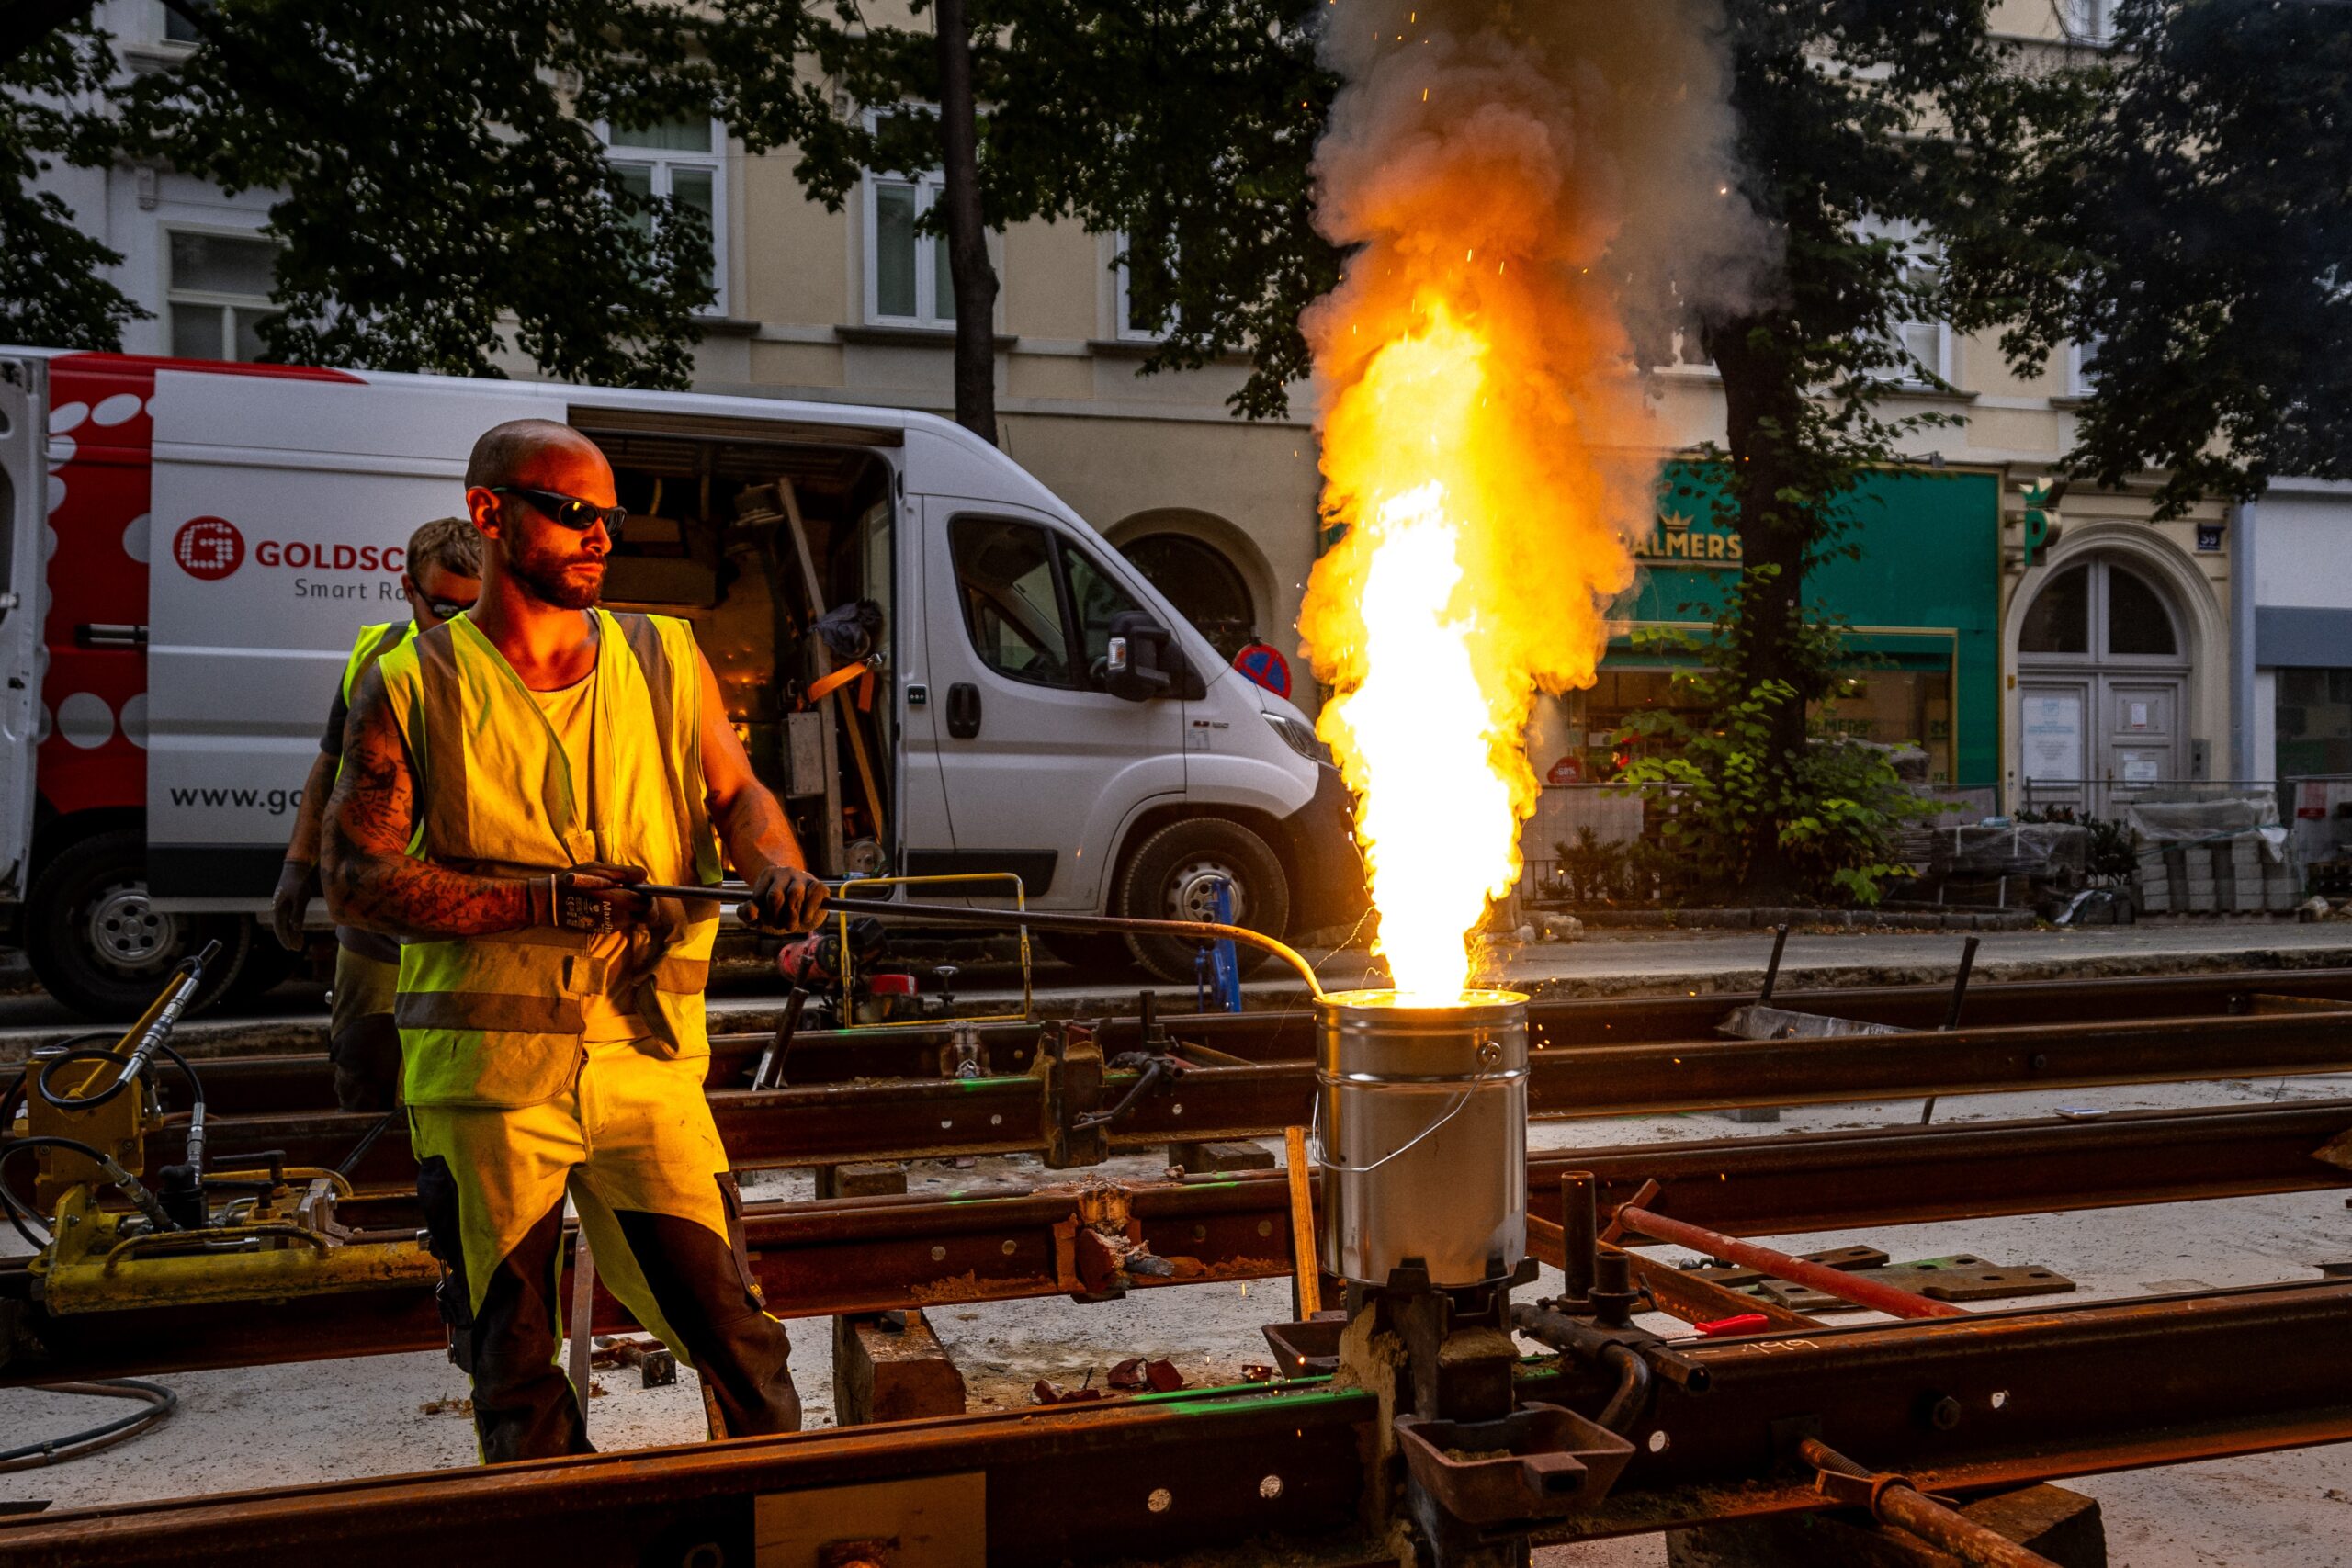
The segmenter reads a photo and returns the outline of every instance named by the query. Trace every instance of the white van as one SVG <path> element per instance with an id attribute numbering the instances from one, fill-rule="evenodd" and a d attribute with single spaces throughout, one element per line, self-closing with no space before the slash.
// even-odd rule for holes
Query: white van
<path id="1" fill-rule="evenodd" d="M 1298 709 L 1235 672 L 1117 552 L 1010 458 L 955 424 L 914 412 L 775 400 L 0 348 L 0 889 L 37 973 L 55 996 L 91 1016 L 117 1017 L 144 1002 L 169 964 L 209 936 L 229 944 L 219 989 L 251 992 L 282 978 L 288 963 L 259 925 L 345 656 L 362 624 L 405 617 L 397 585 L 404 540 L 422 521 L 462 512 L 462 464 L 480 432 L 517 416 L 567 421 L 606 451 L 630 516 L 609 565 L 605 602 L 692 622 L 761 773 L 785 800 L 815 868 L 825 875 L 1018 874 L 1032 908 L 1161 917 L 1205 915 L 1216 876 L 1232 879 L 1239 920 L 1277 935 L 1350 919 L 1363 894 L 1342 787 Z M 848 687 L 808 708 L 800 694 L 818 673 L 810 612 L 862 600 L 883 611 L 870 709 Z M 1132 955 L 1167 978 L 1189 977 L 1193 955 L 1174 944 L 1140 943 Z"/>

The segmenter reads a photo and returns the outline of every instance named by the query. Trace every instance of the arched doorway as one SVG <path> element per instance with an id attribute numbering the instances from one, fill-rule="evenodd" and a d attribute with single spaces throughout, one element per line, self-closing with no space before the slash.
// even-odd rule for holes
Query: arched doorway
<path id="1" fill-rule="evenodd" d="M 2110 556 L 2097 556 L 2064 566 L 2047 579 L 2026 611 L 2018 640 L 2023 774 L 2030 806 L 2065 804 L 2102 816 L 2147 789 L 2189 778 L 2187 701 L 2191 660 L 2187 620 L 2164 589 L 2132 565 Z"/>
<path id="2" fill-rule="evenodd" d="M 1150 533 L 1120 543 L 1120 551 L 1209 641 L 1228 662 L 1257 635 L 1258 613 L 1246 580 L 1233 563 L 1210 542 L 1184 533 Z"/>

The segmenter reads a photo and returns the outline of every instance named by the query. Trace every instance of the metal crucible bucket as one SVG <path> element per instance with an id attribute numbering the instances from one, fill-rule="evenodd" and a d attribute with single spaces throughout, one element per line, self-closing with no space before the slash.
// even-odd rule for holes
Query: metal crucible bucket
<path id="1" fill-rule="evenodd" d="M 1469 991 L 1453 1006 L 1401 1006 L 1393 991 L 1367 990 L 1334 994 L 1318 999 L 1317 1154 L 1323 1179 L 1319 1252 L 1323 1270 L 1345 1280 L 1379 1287 L 1408 1259 L 1419 1260 L 1439 1289 L 1476 1285 L 1510 1276 L 1526 1251 L 1527 998 L 1509 991 Z"/>

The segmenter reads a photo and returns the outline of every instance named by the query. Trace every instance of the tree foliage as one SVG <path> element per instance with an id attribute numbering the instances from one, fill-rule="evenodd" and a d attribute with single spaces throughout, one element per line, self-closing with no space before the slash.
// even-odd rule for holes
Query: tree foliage
<path id="1" fill-rule="evenodd" d="M 1308 369 L 1298 313 L 1337 280 L 1337 254 L 1312 231 L 1307 167 L 1337 82 L 1315 62 L 1312 12 L 1283 0 L 1116 0 L 1080 6 L 1055 0 L 970 0 L 966 12 L 977 101 L 979 219 L 991 231 L 1035 220 L 1075 222 L 1090 232 L 1117 232 L 1148 303 L 1166 310 L 1165 335 L 1142 363 L 1146 371 L 1195 367 L 1229 355 L 1247 355 L 1252 374 L 1233 400 L 1238 412 L 1261 417 L 1284 412 L 1287 386 Z M 797 176 L 815 199 L 839 210 L 866 169 L 922 171 L 942 164 L 939 58 L 926 0 L 916 0 L 910 26 L 870 20 L 856 1 L 719 0 L 702 15 L 703 60 L 616 90 L 650 103 L 707 102 L 755 152 L 792 146 Z M 927 231 L 945 232 L 944 203 L 924 218 Z"/>
<path id="2" fill-rule="evenodd" d="M 100 273 L 121 261 L 121 254 L 76 227 L 71 209 L 55 193 L 34 189 L 34 179 L 59 164 L 93 167 L 111 157 L 115 129 L 100 100 L 114 70 L 114 55 L 104 38 L 82 20 L 70 20 L 23 39 L 0 62 L 0 342 L 103 350 L 119 347 L 121 325 L 146 313 Z"/>
<path id="3" fill-rule="evenodd" d="M 2030 370 L 2068 341 L 2096 345 L 2069 468 L 2109 486 L 2153 468 L 2165 474 L 2156 515 L 2178 515 L 2203 493 L 2252 498 L 2276 475 L 2352 478 L 2352 9 L 2315 0 L 2124 0 L 2117 10 L 2117 51 L 2052 76 L 2075 95 L 2066 134 L 2044 137 L 2020 169 L 2011 209 L 2024 243 L 1977 283 L 2013 321 L 2003 347 Z"/>
<path id="4" fill-rule="evenodd" d="M 1881 407 L 1902 382 L 1938 389 L 1945 384 L 1905 343 L 1905 323 L 1945 320 L 1960 330 L 1990 323 L 1992 299 L 1951 288 L 1954 274 L 1984 267 L 2018 243 L 2006 221 L 2005 185 L 2045 104 L 1992 29 L 1990 0 L 1748 0 L 1724 7 L 1742 196 L 1775 243 L 1781 264 L 1751 297 L 1703 313 L 1697 337 L 1724 380 L 1726 438 L 1706 453 L 1723 465 L 1718 517 L 1743 537 L 1744 568 L 1699 656 L 1711 667 L 1708 695 L 1721 716 L 1737 716 L 1738 745 L 1685 749 L 1724 815 L 1713 828 L 1752 895 L 1778 898 L 1821 884 L 1810 870 L 1822 825 L 1845 814 L 1855 792 L 1822 773 L 1806 739 L 1807 708 L 1829 694 L 1841 657 L 1835 631 L 1824 636 L 1804 603 L 1807 573 L 1846 545 L 1847 499 L 1867 468 L 1896 460 L 1917 434 L 1956 420 L 1940 411 L 1892 416 Z"/>
<path id="5" fill-rule="evenodd" d="M 567 84 L 612 72 L 645 24 L 629 0 L 406 0 L 398 6 L 313 5 L 303 0 L 223 0 L 217 7 L 185 9 L 204 40 L 179 68 L 141 76 L 125 92 L 129 144 L 231 189 L 275 189 L 266 231 L 281 243 L 276 297 L 285 314 L 263 329 L 275 356 L 309 363 L 496 377 L 512 352 L 562 379 L 683 387 L 689 374 L 694 310 L 708 302 L 707 226 L 694 209 L 626 188 L 590 124 L 568 102 Z"/>

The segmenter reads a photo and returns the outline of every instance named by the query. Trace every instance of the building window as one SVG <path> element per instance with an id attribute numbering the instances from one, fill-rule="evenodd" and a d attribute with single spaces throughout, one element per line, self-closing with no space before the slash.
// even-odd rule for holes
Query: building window
<path id="1" fill-rule="evenodd" d="M 1920 319 L 1897 321 L 1890 334 L 1906 361 L 1899 367 L 1883 367 L 1874 374 L 1883 379 L 1916 386 L 1949 381 L 1951 373 L 1951 333 L 1948 325 L 1937 320 Z M 1902 250 L 1904 281 L 1923 288 L 1932 287 L 1940 269 L 1939 261 L 1922 241 L 1916 222 L 1871 219 L 1860 225 L 1861 238 L 1892 242 Z"/>
<path id="2" fill-rule="evenodd" d="M 728 308 L 721 259 L 724 254 L 724 130 L 717 120 L 696 118 L 635 128 L 614 126 L 605 128 L 610 160 L 624 187 L 638 197 L 667 198 L 702 214 L 708 231 L 710 250 L 702 272 L 702 280 L 715 291 L 705 311 L 723 315 Z M 639 220 L 640 228 L 650 236 L 650 214 Z"/>
<path id="3" fill-rule="evenodd" d="M 1138 255 L 1125 233 L 1114 233 L 1114 242 L 1121 256 L 1114 267 L 1115 337 L 1125 341 L 1158 342 L 1178 323 L 1178 312 L 1170 300 L 1174 279 L 1165 254 Z"/>
<path id="4" fill-rule="evenodd" d="M 264 236 L 175 231 L 168 234 L 167 311 L 171 355 L 182 358 L 245 361 L 258 360 L 267 348 L 259 332 L 262 323 L 281 314 L 271 303 L 277 246 Z"/>
<path id="5" fill-rule="evenodd" d="M 2074 396 L 2088 396 L 2093 390 L 2092 382 L 2094 368 L 2100 347 L 2100 340 L 2095 336 L 2087 342 L 2070 344 L 2068 351 L 2068 392 Z"/>
<path id="6" fill-rule="evenodd" d="M 2068 39 L 2075 42 L 2105 44 L 2112 41 L 2115 5 L 2113 0 L 2064 0 L 2063 17 Z"/>
<path id="7" fill-rule="evenodd" d="M 1121 553 L 1229 662 L 1257 637 L 1257 620 L 1250 592 L 1240 572 L 1216 547 L 1190 535 L 1162 533 L 1136 539 L 1120 547 Z"/>
<path id="8" fill-rule="evenodd" d="M 2180 637 L 2162 592 L 2138 574 L 2111 561 L 2093 561 L 2066 568 L 2047 580 L 2030 606 L 2020 628 L 2019 651 L 2024 654 L 2177 660 Z"/>
<path id="9" fill-rule="evenodd" d="M 202 42 L 202 35 L 194 23 L 171 5 L 160 5 L 163 14 L 163 37 L 167 41 L 193 45 Z M 190 9 L 210 12 L 218 0 L 194 0 Z"/>
<path id="10" fill-rule="evenodd" d="M 918 222 L 940 199 L 944 180 L 936 172 L 914 175 L 870 175 L 865 178 L 865 285 L 867 318 L 874 322 L 932 327 L 952 326 L 955 320 L 955 299 L 945 236 L 919 231 Z"/>

